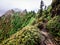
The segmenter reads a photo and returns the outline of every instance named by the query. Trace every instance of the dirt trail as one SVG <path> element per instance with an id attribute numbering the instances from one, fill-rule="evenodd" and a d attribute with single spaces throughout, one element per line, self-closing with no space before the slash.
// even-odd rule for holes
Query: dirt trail
<path id="1" fill-rule="evenodd" d="M 44 26 L 41 30 L 41 34 L 46 38 L 44 40 L 42 39 L 41 45 L 57 45 L 53 38 L 53 37 L 48 31 L 47 33 L 46 27 L 46 23 L 43 23 L 43 27 Z"/>

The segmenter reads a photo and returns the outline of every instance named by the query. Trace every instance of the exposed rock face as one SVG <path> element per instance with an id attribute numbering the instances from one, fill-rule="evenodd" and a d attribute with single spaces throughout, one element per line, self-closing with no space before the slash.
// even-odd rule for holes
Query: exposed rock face
<path id="1" fill-rule="evenodd" d="M 12 15 L 14 14 L 14 10 L 12 9 L 13 10 L 9 10 L 3 15 L 7 16 Z"/>
<path id="2" fill-rule="evenodd" d="M 52 7 L 52 17 L 55 15 L 60 15 L 60 0 L 52 0 L 52 5 L 51 3 Z"/>
<path id="3" fill-rule="evenodd" d="M 8 10 L 5 14 L 2 14 L 4 15 L 0 17 L 5 17 L 3 16 L 8 17 L 10 17 L 16 13 L 17 13 L 22 16 L 25 15 L 26 15 L 27 11 L 26 9 L 22 11 L 23 10 L 15 9 L 10 9 L 12 10 Z"/>

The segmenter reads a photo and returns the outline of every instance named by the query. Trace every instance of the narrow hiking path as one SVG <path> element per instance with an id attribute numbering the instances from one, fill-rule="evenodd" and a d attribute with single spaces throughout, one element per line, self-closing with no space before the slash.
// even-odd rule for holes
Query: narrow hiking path
<path id="1" fill-rule="evenodd" d="M 57 45 L 52 35 L 47 31 L 46 26 L 47 23 L 43 23 L 43 28 L 39 31 L 41 31 L 41 34 L 45 37 L 44 41 L 42 38 L 41 42 L 42 40 L 41 45 Z"/>

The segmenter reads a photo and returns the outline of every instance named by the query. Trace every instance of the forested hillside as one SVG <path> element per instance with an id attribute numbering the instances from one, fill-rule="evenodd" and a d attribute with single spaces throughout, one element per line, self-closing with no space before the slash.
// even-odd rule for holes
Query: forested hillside
<path id="1" fill-rule="evenodd" d="M 12 9 L 8 11 L 2 16 L 0 18 L 0 45 L 60 45 L 60 0 L 53 0 L 51 5 L 47 7 L 45 5 L 45 7 L 43 10 L 44 3 L 42 0 L 41 3 L 40 8 L 37 13 L 35 11 L 31 11 L 29 12 L 26 10 L 25 10 L 21 12 L 16 12 Z"/>

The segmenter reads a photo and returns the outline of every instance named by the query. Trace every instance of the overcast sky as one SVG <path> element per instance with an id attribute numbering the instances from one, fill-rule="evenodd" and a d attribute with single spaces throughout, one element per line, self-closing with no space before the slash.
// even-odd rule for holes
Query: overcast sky
<path id="1" fill-rule="evenodd" d="M 40 2 L 42 0 L 0 0 L 0 15 L 4 13 L 6 11 L 10 9 L 16 8 L 23 9 L 21 10 L 27 9 L 28 11 L 35 10 L 35 12 L 38 8 L 39 10 Z M 52 0 L 43 0 L 45 5 L 47 6 L 51 4 Z"/>

